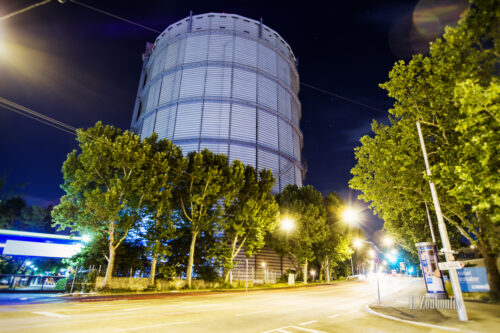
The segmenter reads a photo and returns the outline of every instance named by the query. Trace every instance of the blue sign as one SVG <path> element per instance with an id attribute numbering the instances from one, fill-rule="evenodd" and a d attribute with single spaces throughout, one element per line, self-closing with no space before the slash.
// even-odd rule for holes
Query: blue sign
<path id="1" fill-rule="evenodd" d="M 461 288 L 463 292 L 489 292 L 490 288 L 487 277 L 486 267 L 466 267 L 457 271 Z"/>

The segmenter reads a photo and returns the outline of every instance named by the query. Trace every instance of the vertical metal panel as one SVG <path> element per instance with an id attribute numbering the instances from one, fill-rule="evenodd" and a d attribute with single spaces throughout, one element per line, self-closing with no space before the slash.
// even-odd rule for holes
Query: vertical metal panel
<path id="1" fill-rule="evenodd" d="M 279 173 L 279 164 L 278 155 L 272 153 L 265 150 L 257 150 L 257 157 L 259 161 L 259 171 L 265 168 L 266 169 L 271 169 L 276 178 Z M 279 193 L 278 180 L 273 187 L 273 192 L 277 193 L 278 191 Z"/>
<path id="2" fill-rule="evenodd" d="M 247 71 L 241 69 L 235 68 L 233 76 L 233 97 L 245 100 L 249 102 L 256 103 L 256 73 Z"/>
<path id="3" fill-rule="evenodd" d="M 231 129 L 231 139 L 249 142 L 250 143 L 254 143 L 256 140 L 256 111 L 255 107 L 245 106 L 234 104 L 232 106 Z"/>
<path id="4" fill-rule="evenodd" d="M 291 184 L 295 184 L 294 178 L 295 174 L 295 167 L 293 162 L 283 157 L 280 157 L 280 166 L 281 174 L 280 178 L 281 178 L 280 184 L 281 186 L 280 191 L 282 191 L 286 185 Z"/>
<path id="5" fill-rule="evenodd" d="M 148 96 L 146 108 L 146 112 L 148 112 L 158 105 L 158 100 L 161 81 L 162 80 L 157 81 L 152 85 L 150 87 L 148 92 Z"/>
<path id="6" fill-rule="evenodd" d="M 271 148 L 278 150 L 278 130 L 277 125 L 276 116 L 260 110 L 258 112 L 258 138 L 259 142 L 258 143 Z"/>
<path id="7" fill-rule="evenodd" d="M 280 151 L 285 153 L 291 156 L 293 156 L 293 131 L 291 125 L 283 120 L 284 119 L 279 119 L 279 137 Z"/>
<path id="8" fill-rule="evenodd" d="M 210 40 L 208 54 L 208 60 L 213 61 L 231 61 L 233 52 L 234 44 L 234 39 L 232 35 L 228 35 L 216 34 L 214 33 L 210 35 Z"/>
<path id="9" fill-rule="evenodd" d="M 149 114 L 144 120 L 144 121 L 141 134 L 141 140 L 152 135 L 153 129 L 156 114 Z"/>
<path id="10" fill-rule="evenodd" d="M 241 64 L 256 67 L 257 63 L 257 45 L 256 41 L 251 40 L 236 36 L 235 39 L 235 57 L 234 61 Z"/>
<path id="11" fill-rule="evenodd" d="M 204 102 L 202 125 L 201 138 L 208 138 L 223 139 L 228 138 L 229 134 L 229 117 L 230 105 L 226 104 L 210 102 Z"/>
<path id="12" fill-rule="evenodd" d="M 296 160 L 300 161 L 301 159 L 301 154 L 300 139 L 298 133 L 295 131 L 293 131 L 293 156 L 294 156 Z"/>
<path id="13" fill-rule="evenodd" d="M 174 98 L 173 96 L 175 76 L 176 73 L 171 73 L 169 74 L 164 76 L 162 80 L 160 95 L 159 101 L 159 105 L 160 105 L 171 102 Z"/>
<path id="14" fill-rule="evenodd" d="M 231 91 L 231 68 L 227 67 L 216 67 L 212 66 L 207 68 L 207 75 L 205 89 L 205 96 L 210 97 L 230 97 Z"/>
<path id="15" fill-rule="evenodd" d="M 268 78 L 258 74 L 258 83 L 257 81 L 258 89 L 258 103 L 270 108 L 277 111 L 277 86 L 276 82 L 271 80 Z"/>
<path id="16" fill-rule="evenodd" d="M 191 103 L 189 104 L 179 104 L 178 109 L 176 121 L 174 139 L 177 140 L 200 137 L 199 136 L 201 117 L 201 107 L 200 103 Z"/>
<path id="17" fill-rule="evenodd" d="M 256 160 L 255 162 L 256 156 L 256 149 L 257 148 L 253 147 L 244 146 L 236 144 L 231 144 L 229 151 L 229 162 L 233 162 L 235 160 L 240 160 L 243 164 L 247 165 L 251 165 L 255 166 Z"/>
<path id="18" fill-rule="evenodd" d="M 277 70 L 278 78 L 283 81 L 286 85 L 290 87 L 290 67 L 288 63 L 281 57 L 277 57 Z"/>
<path id="19" fill-rule="evenodd" d="M 209 35 L 199 35 L 195 36 L 191 36 L 186 38 L 186 50 L 184 59 L 184 63 L 186 64 L 195 62 L 204 61 L 207 59 L 208 47 Z"/>
<path id="20" fill-rule="evenodd" d="M 180 94 L 180 98 L 198 97 L 203 95 L 205 79 L 206 69 L 205 67 L 197 67 L 195 68 L 187 68 L 182 71 L 182 80 Z"/>
<path id="21" fill-rule="evenodd" d="M 292 120 L 293 122 L 291 115 L 291 97 L 288 91 L 281 86 L 279 84 L 277 88 L 278 92 L 278 112 L 285 116 L 286 118 Z"/>
<path id="22" fill-rule="evenodd" d="M 165 109 L 158 110 L 156 118 L 154 132 L 158 133 L 158 139 L 162 139 L 166 137 L 167 137 L 167 130 L 169 122 L 169 118 L 168 109 L 164 108 Z"/>
<path id="23" fill-rule="evenodd" d="M 177 66 L 178 61 L 177 56 L 179 51 L 179 47 L 180 43 L 178 41 L 168 45 L 166 51 L 164 70 L 168 70 L 176 66 Z"/>
<path id="24" fill-rule="evenodd" d="M 258 67 L 262 70 L 274 76 L 278 75 L 277 74 L 276 67 L 276 52 L 271 49 L 267 47 L 262 44 L 258 44 L 258 52 L 259 56 L 258 61 Z"/>

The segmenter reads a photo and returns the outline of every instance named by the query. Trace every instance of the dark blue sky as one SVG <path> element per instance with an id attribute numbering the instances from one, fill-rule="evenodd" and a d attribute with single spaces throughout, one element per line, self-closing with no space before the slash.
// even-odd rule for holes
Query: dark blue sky
<path id="1" fill-rule="evenodd" d="M 304 136 L 303 156 L 308 168 L 305 183 L 313 185 L 324 193 L 336 191 L 346 199 L 355 199 L 356 193 L 348 189 L 349 171 L 355 164 L 353 150 L 362 135 L 369 134 L 372 118 L 385 122 L 392 102 L 378 85 L 386 80 L 395 60 L 409 57 L 419 46 L 415 39 L 412 17 L 417 1 L 308 1 L 296 6 L 289 1 L 146 1 L 81 1 L 159 30 L 189 15 L 189 9 L 196 14 L 213 11 L 239 14 L 257 20 L 263 16 L 264 23 L 279 33 L 289 43 L 299 61 L 299 74 L 302 82 L 348 97 L 384 111 L 378 112 L 305 87 L 301 86 L 302 117 L 301 126 Z M 71 3 L 61 4 L 55 1 L 0 23 L 0 44 L 7 45 L 0 54 L 0 96 L 77 127 L 89 127 L 99 120 L 125 129 L 129 128 L 141 67 L 141 55 L 147 41 L 154 41 L 156 34 Z M 0 173 L 7 173 L 11 183 L 27 182 L 28 186 L 22 190 L 29 203 L 45 205 L 56 202 L 63 193 L 59 186 L 62 182 L 61 166 L 67 154 L 77 146 L 73 136 L 9 111 L 0 109 Z M 0 16 L 36 2 L 37 0 L 3 0 L 0 4 Z M 367 210 L 364 230 L 371 231 L 381 227 L 381 223 Z"/>

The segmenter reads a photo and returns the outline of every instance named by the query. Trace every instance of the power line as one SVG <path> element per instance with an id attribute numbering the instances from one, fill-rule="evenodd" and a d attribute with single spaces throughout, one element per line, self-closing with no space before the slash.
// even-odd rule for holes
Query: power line
<path id="1" fill-rule="evenodd" d="M 300 84 L 306 87 L 319 91 L 324 93 L 355 104 L 368 108 L 372 110 L 384 113 L 386 113 L 386 112 L 382 110 L 357 101 L 340 95 L 334 93 L 320 88 L 315 87 L 311 85 L 301 82 Z"/>
<path id="2" fill-rule="evenodd" d="M 31 115 L 35 118 L 38 119 L 42 119 L 57 126 L 64 128 L 70 131 L 72 131 L 76 133 L 77 128 L 65 123 L 40 113 L 11 101 L 0 97 L 0 102 L 18 110 L 24 111 L 23 112 Z"/>
<path id="3" fill-rule="evenodd" d="M 75 0 L 69 0 L 70 2 L 95 11 L 112 17 L 123 21 L 137 26 L 154 32 L 159 34 L 162 32 L 157 30 L 143 25 L 135 22 L 116 15 L 106 11 L 97 8 Z"/>
<path id="4" fill-rule="evenodd" d="M 16 15 L 24 13 L 34 8 L 50 3 L 53 0 L 45 0 L 40 2 L 29 6 L 17 11 L 13 12 L 2 17 L 0 17 L 0 21 L 3 21 L 8 19 Z"/>
<path id="5" fill-rule="evenodd" d="M 30 118 L 34 120 L 50 126 L 70 134 L 73 135 L 77 134 L 76 133 L 63 128 L 57 126 L 49 122 L 29 115 L 20 111 L 19 111 L 12 107 L 5 105 L 0 105 L 0 107 L 14 112 L 26 117 Z"/>

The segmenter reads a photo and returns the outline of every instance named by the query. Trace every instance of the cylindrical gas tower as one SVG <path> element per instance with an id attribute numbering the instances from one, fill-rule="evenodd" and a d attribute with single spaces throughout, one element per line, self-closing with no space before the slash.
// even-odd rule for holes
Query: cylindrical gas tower
<path id="1" fill-rule="evenodd" d="M 158 37 L 153 45 L 149 44 L 143 58 L 144 64 L 131 126 L 134 131 L 144 137 L 150 136 L 154 130 L 160 138 L 168 138 L 181 147 L 185 153 L 206 148 L 214 152 L 227 154 L 230 161 L 237 159 L 258 169 L 270 168 L 277 179 L 273 192 L 281 191 L 287 184 L 302 185 L 305 170 L 301 161 L 302 135 L 299 126 L 301 107 L 297 96 L 299 89 L 299 80 L 296 68 L 296 60 L 289 46 L 277 33 L 260 22 L 232 14 L 209 13 L 189 17 L 171 25 Z"/>

